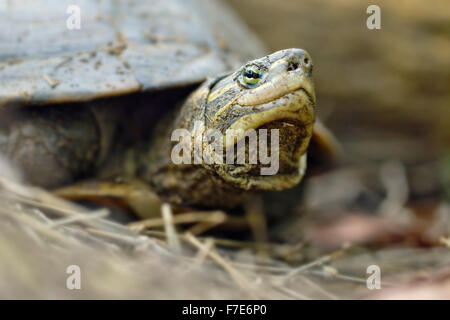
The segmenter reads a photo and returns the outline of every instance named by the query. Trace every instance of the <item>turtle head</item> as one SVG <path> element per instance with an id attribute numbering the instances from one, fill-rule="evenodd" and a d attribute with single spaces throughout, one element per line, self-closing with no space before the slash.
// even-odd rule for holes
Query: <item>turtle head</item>
<path id="1" fill-rule="evenodd" d="M 213 129 L 223 134 L 223 146 L 225 150 L 222 163 L 209 166 L 226 181 L 235 185 L 242 189 L 279 190 L 295 186 L 301 179 L 306 168 L 306 150 L 312 135 L 315 116 L 315 96 L 312 78 L 312 60 L 306 51 L 299 49 L 286 49 L 247 63 L 231 74 L 217 78 L 209 84 L 204 109 L 204 121 L 206 129 Z M 239 150 L 245 150 L 241 158 L 239 160 Z M 245 149 L 239 149 L 240 140 Z M 231 156 L 229 150 L 234 150 Z"/>
<path id="2" fill-rule="evenodd" d="M 306 152 L 312 136 L 315 117 L 315 97 L 312 79 L 312 62 L 308 53 L 300 49 L 286 49 L 246 63 L 234 72 L 205 81 L 199 88 L 192 93 L 177 112 L 167 118 L 168 126 L 161 122 L 166 133 L 155 135 L 155 141 L 149 149 L 150 154 L 143 158 L 144 177 L 149 181 L 156 191 L 168 201 L 174 203 L 210 207 L 231 207 L 239 203 L 251 190 L 281 190 L 293 187 L 301 181 L 306 168 Z"/>

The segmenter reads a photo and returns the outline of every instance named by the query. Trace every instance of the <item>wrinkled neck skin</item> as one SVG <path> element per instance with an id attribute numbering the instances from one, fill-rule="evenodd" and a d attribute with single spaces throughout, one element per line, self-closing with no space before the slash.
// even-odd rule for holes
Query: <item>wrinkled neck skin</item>
<path id="1" fill-rule="evenodd" d="M 312 70 L 312 63 L 308 54 L 300 49 L 286 49 L 247 63 L 233 73 L 207 80 L 194 92 L 188 98 L 177 112 L 169 117 L 156 134 L 146 161 L 144 176 L 162 197 L 175 204 L 205 207 L 232 207 L 242 201 L 245 196 L 252 192 L 264 190 L 281 190 L 294 187 L 301 181 L 306 169 L 306 151 L 312 134 L 315 117 L 315 95 L 311 76 Z"/>

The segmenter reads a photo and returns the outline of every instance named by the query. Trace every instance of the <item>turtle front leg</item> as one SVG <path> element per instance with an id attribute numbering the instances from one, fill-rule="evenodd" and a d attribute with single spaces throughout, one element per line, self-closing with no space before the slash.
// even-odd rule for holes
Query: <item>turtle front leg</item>
<path id="1" fill-rule="evenodd" d="M 65 105 L 63 106 L 45 106 L 16 108 L 3 111 L 0 117 L 0 154 L 6 158 L 21 171 L 26 181 L 34 185 L 51 188 L 68 183 L 91 172 L 95 168 L 100 150 L 100 133 L 95 117 L 91 111 L 78 105 Z"/>

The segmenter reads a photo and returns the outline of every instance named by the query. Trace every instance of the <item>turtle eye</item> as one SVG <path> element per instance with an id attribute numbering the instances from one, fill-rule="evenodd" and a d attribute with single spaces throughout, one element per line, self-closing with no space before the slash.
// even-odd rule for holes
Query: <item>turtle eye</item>
<path id="1" fill-rule="evenodd" d="M 245 67 L 242 72 L 241 76 L 239 79 L 242 85 L 249 88 L 252 88 L 257 86 L 261 79 L 261 75 L 262 73 L 259 67 L 254 65 L 250 65 L 252 66 Z"/>

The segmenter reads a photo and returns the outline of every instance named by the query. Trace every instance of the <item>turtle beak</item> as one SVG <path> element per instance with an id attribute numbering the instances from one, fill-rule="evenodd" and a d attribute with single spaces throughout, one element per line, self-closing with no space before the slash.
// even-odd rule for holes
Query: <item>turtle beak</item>
<path id="1" fill-rule="evenodd" d="M 226 131 L 224 143 L 226 150 L 232 149 L 237 151 L 241 140 L 246 139 L 249 132 L 255 129 L 258 143 L 258 160 L 257 164 L 233 165 L 228 165 L 225 178 L 241 182 L 241 178 L 246 177 L 242 180 L 246 183 L 245 189 L 281 190 L 295 186 L 301 179 L 304 173 L 306 165 L 306 151 L 313 133 L 314 117 L 314 105 L 310 96 L 301 88 L 269 102 L 263 106 L 259 106 L 260 110 L 242 117 L 237 121 Z M 261 143 L 266 145 L 266 155 L 271 157 L 271 164 L 261 163 Z M 263 173 L 266 167 L 277 168 L 268 174 Z M 236 138 L 230 139 L 228 132 L 232 132 Z M 245 160 L 250 159 L 250 154 L 246 154 Z"/>
<path id="2" fill-rule="evenodd" d="M 301 155 L 305 152 L 312 134 L 312 128 L 314 121 L 315 97 L 312 76 L 312 60 L 304 50 L 298 49 L 285 50 L 283 56 L 272 64 L 262 85 L 246 92 L 237 100 L 237 104 L 245 108 L 251 108 L 255 111 L 244 116 L 231 125 L 229 129 L 240 129 L 244 131 L 254 129 L 278 129 L 280 141 L 280 154 L 286 162 L 298 162 Z"/>
<path id="3" fill-rule="evenodd" d="M 231 148 L 236 149 L 240 141 L 248 136 L 248 131 L 256 130 L 258 143 L 262 143 L 261 138 L 261 131 L 271 137 L 266 139 L 268 154 L 277 161 L 276 172 L 266 175 L 262 172 L 267 165 L 260 162 L 253 164 L 242 164 L 226 165 L 221 175 L 226 179 L 245 184 L 242 188 L 249 189 L 279 190 L 295 186 L 301 179 L 305 170 L 306 160 L 306 153 L 313 131 L 315 116 L 315 101 L 314 88 L 312 80 L 312 60 L 304 50 L 298 49 L 287 49 L 269 56 L 273 61 L 258 87 L 242 91 L 235 101 L 235 105 L 223 112 L 220 117 L 221 121 L 227 120 L 232 123 L 224 131 L 224 145 L 227 151 Z M 228 139 L 228 132 L 233 132 L 233 139 Z M 247 154 L 246 161 L 252 156 Z"/>

